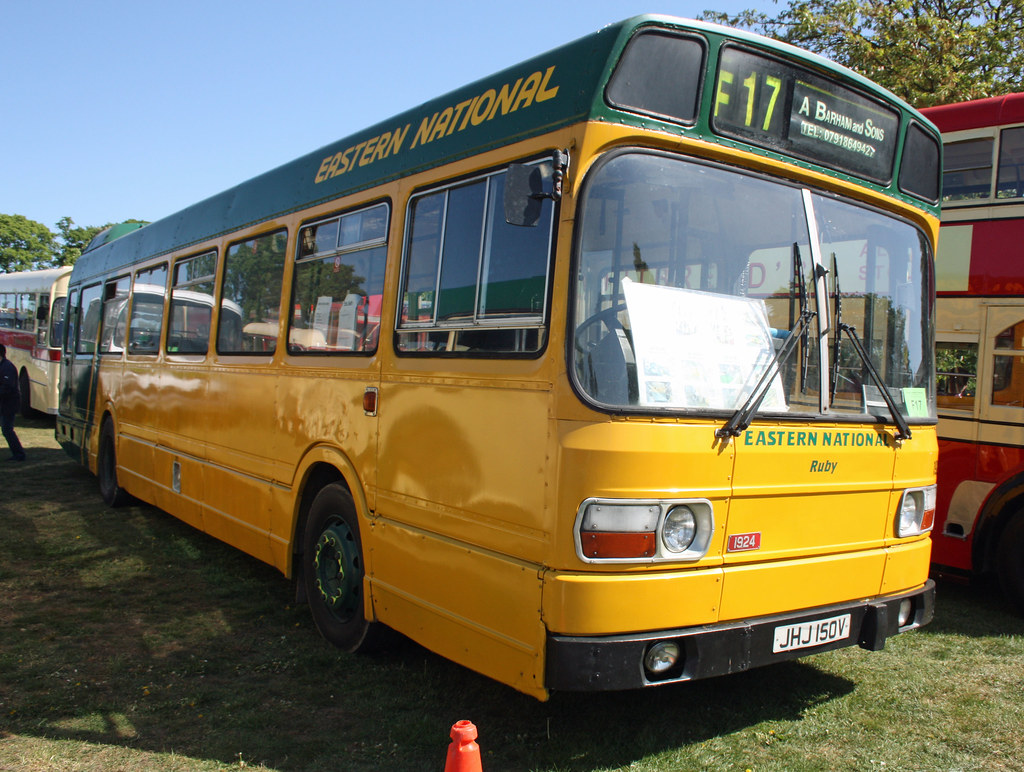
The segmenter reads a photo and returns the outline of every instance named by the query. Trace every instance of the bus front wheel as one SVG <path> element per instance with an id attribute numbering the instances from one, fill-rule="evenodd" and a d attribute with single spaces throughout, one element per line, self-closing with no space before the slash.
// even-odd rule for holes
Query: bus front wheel
<path id="1" fill-rule="evenodd" d="M 997 554 L 997 569 L 1001 585 L 1008 599 L 1024 614 L 1024 512 L 1018 512 L 1006 526 L 1000 539 Z"/>
<path id="2" fill-rule="evenodd" d="M 306 594 L 316 626 L 327 641 L 348 652 L 364 651 L 373 647 L 379 626 L 366 620 L 363 587 L 365 571 L 357 516 L 352 496 L 344 486 L 332 483 L 320 491 L 312 502 L 304 536 L 302 566 Z"/>
<path id="3" fill-rule="evenodd" d="M 111 420 L 106 420 L 101 430 L 97 466 L 97 473 L 101 495 L 104 501 L 111 507 L 119 507 L 125 505 L 129 500 L 129 495 L 118 483 L 117 471 L 116 448 L 113 424 Z"/>

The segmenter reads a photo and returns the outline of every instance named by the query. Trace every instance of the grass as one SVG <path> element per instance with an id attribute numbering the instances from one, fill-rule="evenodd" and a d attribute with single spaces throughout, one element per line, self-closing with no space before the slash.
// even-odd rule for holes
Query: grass
<path id="1" fill-rule="evenodd" d="M 479 728 L 484 770 L 592 771 L 601 770 L 979 770 L 1018 769 L 1024 761 L 1024 623 L 994 590 L 940 584 L 936 618 L 928 628 L 891 639 L 882 653 L 847 649 L 715 680 L 639 692 L 608 694 L 559 694 L 542 704 L 435 656 L 402 637 L 376 657 L 343 655 L 317 636 L 306 608 L 294 604 L 292 586 L 272 569 L 145 505 L 109 510 L 99 498 L 95 479 L 64 455 L 54 441 L 52 418 L 18 422 L 31 462 L 0 467 L 0 770 L 281 770 L 441 770 L 452 723 L 468 718 Z"/>

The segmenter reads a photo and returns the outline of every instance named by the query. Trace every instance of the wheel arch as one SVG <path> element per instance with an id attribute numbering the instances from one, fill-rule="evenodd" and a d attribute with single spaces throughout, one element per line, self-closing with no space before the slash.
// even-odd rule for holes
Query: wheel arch
<path id="1" fill-rule="evenodd" d="M 996 569 L 998 546 L 1003 533 L 1008 524 L 1017 516 L 1024 516 L 1024 471 L 1017 473 L 997 486 L 990 494 L 983 505 L 979 517 L 978 531 L 973 546 L 972 563 L 976 573 L 992 573 Z"/>
<path id="2" fill-rule="evenodd" d="M 369 507 L 358 472 L 348 456 L 335 447 L 322 445 L 311 448 L 300 464 L 296 476 L 294 504 L 289 532 L 291 545 L 285 575 L 297 580 L 297 594 L 302 594 L 301 563 L 303 536 L 312 503 L 318 493 L 327 485 L 340 483 L 347 489 L 355 505 L 357 518 L 362 526 L 369 516 Z M 366 528 L 361 528 L 362 537 L 365 545 Z"/>
<path id="3" fill-rule="evenodd" d="M 88 461 L 88 467 L 94 474 L 98 473 L 100 443 L 105 426 L 109 423 L 112 427 L 115 452 L 119 450 L 119 437 L 118 424 L 113 405 L 108 403 L 103 407 L 98 419 L 93 425 L 94 429 L 88 433 L 88 440 L 86 450 Z"/>

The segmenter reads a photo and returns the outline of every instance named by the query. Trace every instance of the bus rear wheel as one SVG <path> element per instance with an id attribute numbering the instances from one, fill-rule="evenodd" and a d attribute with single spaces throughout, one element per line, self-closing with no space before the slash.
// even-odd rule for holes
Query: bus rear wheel
<path id="1" fill-rule="evenodd" d="M 1024 614 L 1024 512 L 1018 512 L 1004 529 L 997 549 L 997 570 L 1002 588 L 1006 596 L 1017 608 L 1020 613 Z"/>
<path id="2" fill-rule="evenodd" d="M 36 412 L 33 408 L 31 402 L 31 385 L 27 370 L 21 370 L 19 376 L 20 410 L 22 416 L 27 419 L 34 417 Z"/>
<path id="3" fill-rule="evenodd" d="M 115 437 L 112 420 L 106 420 L 101 430 L 97 466 L 97 473 L 101 495 L 104 501 L 111 507 L 119 507 L 125 505 L 130 499 L 129 494 L 118 484 Z"/>
<path id="4" fill-rule="evenodd" d="M 314 621 L 320 633 L 327 641 L 348 652 L 366 651 L 373 648 L 379 633 L 379 625 L 366 620 L 363 581 L 365 573 L 362 548 L 355 506 L 349 490 L 339 484 L 330 484 L 320 491 L 312 502 L 304 536 L 302 566 L 304 587 Z"/>

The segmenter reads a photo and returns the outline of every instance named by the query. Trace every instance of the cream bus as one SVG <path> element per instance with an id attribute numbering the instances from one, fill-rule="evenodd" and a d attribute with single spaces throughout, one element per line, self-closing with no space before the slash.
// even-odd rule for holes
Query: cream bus
<path id="1" fill-rule="evenodd" d="M 58 412 L 58 388 L 66 297 L 71 267 L 61 267 L 41 270 L 0 274 L 0 342 L 7 347 L 7 357 L 18 370 L 22 414 L 27 418 L 38 412 L 54 415 Z"/>

